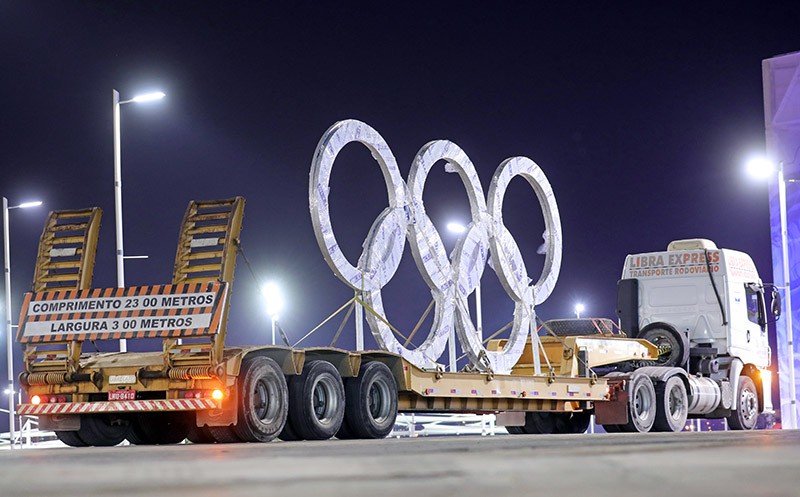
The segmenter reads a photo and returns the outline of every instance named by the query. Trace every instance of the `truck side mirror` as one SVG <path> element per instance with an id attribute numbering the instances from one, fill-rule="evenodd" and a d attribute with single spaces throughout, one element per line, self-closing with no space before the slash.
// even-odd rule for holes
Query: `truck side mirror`
<path id="1" fill-rule="evenodd" d="M 780 294 L 777 289 L 773 288 L 771 294 L 771 312 L 776 321 L 781 315 L 782 311 L 782 302 Z"/>

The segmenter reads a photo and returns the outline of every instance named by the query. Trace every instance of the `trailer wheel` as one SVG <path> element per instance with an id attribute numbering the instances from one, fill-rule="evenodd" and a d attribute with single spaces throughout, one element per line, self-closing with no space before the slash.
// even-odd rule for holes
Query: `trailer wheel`
<path id="1" fill-rule="evenodd" d="M 208 433 L 215 443 L 238 443 L 242 441 L 233 430 L 231 426 L 207 426 Z"/>
<path id="2" fill-rule="evenodd" d="M 289 416 L 293 430 L 301 437 L 308 440 L 323 440 L 331 438 L 338 432 L 344 418 L 345 406 L 345 395 L 343 383 L 339 372 L 331 363 L 320 360 L 316 360 L 306 363 L 302 375 L 291 379 L 289 387 Z"/>
<path id="3" fill-rule="evenodd" d="M 688 361 L 690 350 L 689 344 L 686 335 L 667 325 L 660 323 L 654 323 L 642 329 L 637 338 L 644 339 L 652 343 L 665 352 L 661 354 L 656 362 L 660 366 L 671 367 L 680 367 Z"/>
<path id="4" fill-rule="evenodd" d="M 338 432 L 336 433 L 335 437 L 340 440 L 347 440 L 354 439 L 358 438 L 348 426 L 347 420 L 345 415 L 345 418 L 342 423 L 340 427 Z"/>
<path id="5" fill-rule="evenodd" d="M 278 436 L 279 439 L 283 441 L 298 441 L 303 439 L 296 433 L 291 424 L 291 419 L 287 418 L 287 419 L 283 429 Z"/>
<path id="6" fill-rule="evenodd" d="M 522 426 L 505 426 L 506 429 L 508 433 L 514 435 L 521 434 L 525 434 L 524 427 Z"/>
<path id="7" fill-rule="evenodd" d="M 176 444 L 186 439 L 190 428 L 188 416 L 184 413 L 180 412 L 164 412 L 162 413 L 140 414 L 135 416 L 131 423 L 131 428 L 127 437 L 130 442 L 137 445 L 155 445 Z"/>
<path id="8" fill-rule="evenodd" d="M 666 432 L 678 432 L 682 431 L 686 423 L 688 412 L 688 398 L 686 388 L 681 378 L 677 376 L 673 376 L 664 381 L 659 381 L 655 386 L 657 406 L 655 419 L 653 425 L 653 431 Z"/>
<path id="9" fill-rule="evenodd" d="M 86 445 L 99 446 L 115 446 L 125 440 L 130 428 L 129 423 L 125 420 L 107 415 L 85 415 L 81 420 L 81 428 L 77 433 L 80 439 L 84 441 Z"/>
<path id="10" fill-rule="evenodd" d="M 652 380 L 648 376 L 641 374 L 635 374 L 628 383 L 629 402 L 628 406 L 629 412 L 629 422 L 623 425 L 619 425 L 621 431 L 632 432 L 649 432 L 653 425 L 656 415 L 656 395 L 654 386 Z"/>
<path id="11" fill-rule="evenodd" d="M 84 447 L 89 445 L 81 439 L 77 431 L 56 431 L 55 433 L 58 439 L 65 444 L 72 447 Z"/>
<path id="12" fill-rule="evenodd" d="M 345 417 L 346 429 L 354 438 L 367 439 L 374 439 L 385 438 L 391 431 L 395 423 L 397 415 L 397 387 L 392 371 L 383 363 L 374 361 L 362 364 L 358 376 L 347 380 L 345 387 L 346 398 Z"/>
<path id="13" fill-rule="evenodd" d="M 245 358 L 243 362 L 239 378 L 239 399 L 238 420 L 232 431 L 244 442 L 267 442 L 277 437 L 283 429 L 287 419 L 288 403 L 288 391 L 285 377 L 281 369 L 273 359 L 261 356 Z"/>
<path id="14" fill-rule="evenodd" d="M 752 379 L 745 375 L 740 375 L 738 385 L 737 409 L 731 413 L 727 420 L 729 427 L 734 430 L 751 430 L 755 427 L 760 409 L 756 387 Z"/>
<path id="15" fill-rule="evenodd" d="M 556 418 L 556 429 L 555 433 L 566 434 L 581 434 L 586 432 L 589 426 L 591 419 L 591 413 L 588 411 L 582 411 L 580 412 L 572 412 L 560 413 Z"/>
<path id="16" fill-rule="evenodd" d="M 186 437 L 188 441 L 194 444 L 208 444 L 216 442 L 209 432 L 206 426 L 199 427 L 193 424 L 189 428 L 188 432 Z"/>

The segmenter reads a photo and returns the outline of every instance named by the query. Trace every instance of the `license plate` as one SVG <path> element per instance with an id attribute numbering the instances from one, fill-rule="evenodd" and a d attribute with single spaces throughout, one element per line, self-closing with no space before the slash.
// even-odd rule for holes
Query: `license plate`
<path id="1" fill-rule="evenodd" d="M 136 390 L 113 390 L 108 392 L 108 401 L 127 401 L 136 399 Z"/>

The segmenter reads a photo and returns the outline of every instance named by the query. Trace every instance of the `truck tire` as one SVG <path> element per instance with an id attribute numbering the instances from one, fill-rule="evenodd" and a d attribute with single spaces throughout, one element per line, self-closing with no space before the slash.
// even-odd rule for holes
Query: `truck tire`
<path id="1" fill-rule="evenodd" d="M 760 409 L 756 387 L 752 379 L 745 375 L 740 375 L 737 390 L 738 391 L 736 408 L 727 419 L 729 427 L 733 430 L 751 430 L 755 427 Z"/>
<path id="2" fill-rule="evenodd" d="M 243 442 L 268 442 L 277 437 L 283 429 L 287 419 L 288 403 L 288 390 L 285 377 L 281 369 L 273 359 L 261 356 L 245 357 L 240 371 L 238 385 L 238 415 L 237 422 L 233 427 L 234 432 Z"/>
<path id="3" fill-rule="evenodd" d="M 641 374 L 634 374 L 628 384 L 628 391 L 629 399 L 628 408 L 629 420 L 627 424 L 622 425 L 618 425 L 621 431 L 626 432 L 637 432 L 642 433 L 651 431 L 656 415 L 656 395 L 654 386 L 652 380 L 648 376 Z"/>
<path id="4" fill-rule="evenodd" d="M 188 441 L 194 444 L 208 444 L 216 442 L 209 432 L 207 427 L 203 426 L 199 427 L 193 424 L 189 428 L 188 432 L 186 437 Z"/>
<path id="5" fill-rule="evenodd" d="M 189 418 L 186 413 L 178 412 L 166 412 L 162 413 L 139 414 L 132 418 L 131 427 L 127 437 L 129 442 L 136 445 L 157 445 L 176 444 L 186 439 L 190 429 Z"/>
<path id="6" fill-rule="evenodd" d="M 520 426 L 505 426 L 506 429 L 509 434 L 514 435 L 521 434 L 525 434 L 524 427 Z"/>
<path id="7" fill-rule="evenodd" d="M 683 430 L 685 426 L 688 414 L 688 397 L 685 385 L 680 377 L 676 376 L 672 376 L 665 381 L 659 381 L 655 386 L 655 390 L 657 406 L 655 419 L 653 425 L 653 431 L 662 432 L 679 432 Z"/>
<path id="8" fill-rule="evenodd" d="M 215 443 L 239 443 L 243 441 L 236 435 L 231 426 L 208 426 L 206 428 L 209 434 Z"/>
<path id="9" fill-rule="evenodd" d="M 117 445 L 126 439 L 130 426 L 127 421 L 107 415 L 84 415 L 81 420 L 81 428 L 77 433 L 80 438 L 86 445 L 97 446 L 113 446 Z"/>
<path id="10" fill-rule="evenodd" d="M 298 441 L 303 439 L 296 433 L 291 424 L 291 419 L 287 418 L 287 419 L 283 429 L 278 436 L 279 439 L 283 441 Z"/>
<path id="11" fill-rule="evenodd" d="M 307 440 L 323 440 L 331 438 L 338 432 L 344 418 L 345 410 L 345 393 L 343 383 L 339 372 L 331 363 L 321 360 L 315 360 L 306 364 L 301 375 L 291 378 L 289 386 L 289 417 L 292 428 L 297 435 Z"/>
<path id="12" fill-rule="evenodd" d="M 583 411 L 579 412 L 572 412 L 562 413 L 557 417 L 556 426 L 556 433 L 565 434 L 581 434 L 586 432 L 591 421 L 591 413 L 587 411 Z"/>
<path id="13" fill-rule="evenodd" d="M 644 327 L 640 332 L 637 338 L 644 339 L 652 343 L 660 348 L 669 348 L 669 352 L 660 356 L 656 362 L 658 366 L 673 367 L 682 367 L 689 360 L 690 347 L 686 335 L 678 331 L 674 328 L 663 323 L 653 323 Z"/>
<path id="14" fill-rule="evenodd" d="M 81 439 L 77 431 L 56 431 L 55 433 L 58 439 L 65 444 L 72 447 L 85 447 L 89 445 Z"/>
<path id="15" fill-rule="evenodd" d="M 397 387 L 392 371 L 383 363 L 374 361 L 362 364 L 358 377 L 348 378 L 345 387 L 345 429 L 344 436 L 351 435 L 355 438 L 364 439 L 376 439 L 385 438 L 391 431 L 395 423 L 397 415 Z"/>

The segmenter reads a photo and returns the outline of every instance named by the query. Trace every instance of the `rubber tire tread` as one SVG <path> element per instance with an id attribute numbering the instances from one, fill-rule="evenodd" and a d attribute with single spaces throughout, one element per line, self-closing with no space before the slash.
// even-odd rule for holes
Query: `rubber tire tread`
<path id="1" fill-rule="evenodd" d="M 658 432 L 679 432 L 684 429 L 688 415 L 688 397 L 685 386 L 681 378 L 677 376 L 673 376 L 664 381 L 660 381 L 656 383 L 655 388 L 657 408 L 654 423 L 651 431 Z M 683 403 L 683 412 L 678 421 L 675 421 L 669 413 L 669 402 L 670 392 L 673 388 L 677 388 L 682 391 Z"/>
<path id="2" fill-rule="evenodd" d="M 56 431 L 55 433 L 58 439 L 65 444 L 71 447 L 85 447 L 89 445 L 79 437 L 78 431 Z"/>
<path id="3" fill-rule="evenodd" d="M 262 356 L 251 356 L 244 359 L 239 373 L 238 410 L 237 423 L 233 426 L 232 430 L 239 439 L 246 442 L 268 442 L 279 436 L 285 425 L 288 413 L 289 395 L 285 377 L 281 368 L 273 359 Z M 252 403 L 253 397 L 252 391 L 256 382 L 263 379 L 271 390 L 267 392 L 270 398 L 268 404 L 278 402 L 277 410 L 272 419 L 265 422 L 258 418 Z"/>
<path id="4" fill-rule="evenodd" d="M 291 379 L 289 383 L 289 407 L 288 414 L 293 431 L 300 437 L 307 440 L 325 440 L 333 437 L 338 432 L 344 418 L 345 410 L 345 395 L 344 386 L 338 371 L 331 363 L 323 360 L 314 360 L 306 364 L 301 375 Z M 333 422 L 327 426 L 322 425 L 317 418 L 312 405 L 313 401 L 313 387 L 317 378 L 326 374 L 331 375 L 339 381 L 335 381 L 338 398 L 338 409 L 335 414 Z"/>
<path id="5" fill-rule="evenodd" d="M 106 416 L 100 415 L 90 416 L 86 415 L 81 420 L 81 427 L 77 434 L 87 445 L 96 446 L 115 446 L 125 440 L 130 429 L 130 425 L 111 425 L 106 422 Z"/>
<path id="6" fill-rule="evenodd" d="M 205 428 L 208 430 L 208 434 L 211 436 L 215 443 L 240 443 L 242 441 L 233 430 L 231 426 L 209 426 Z"/>
<path id="7" fill-rule="evenodd" d="M 355 438 L 364 439 L 383 439 L 392 432 L 397 416 L 397 386 L 391 370 L 382 362 L 373 361 L 362 364 L 357 377 L 349 378 L 345 385 L 345 418 L 346 428 Z M 372 416 L 369 409 L 369 395 L 372 384 L 381 378 L 388 386 L 388 409 L 389 413 L 382 423 L 377 422 Z"/>
<path id="8" fill-rule="evenodd" d="M 167 445 L 179 443 L 186 439 L 189 432 L 190 424 L 187 414 L 180 412 L 162 412 L 164 413 L 142 414 L 135 417 L 131 423 L 131 428 L 128 435 L 128 440 L 132 443 L 140 445 Z"/>
<path id="9" fill-rule="evenodd" d="M 212 436 L 209 432 L 206 426 L 199 427 L 195 425 L 191 425 L 188 432 L 186 437 L 188 441 L 194 444 L 210 444 L 216 442 Z"/>

